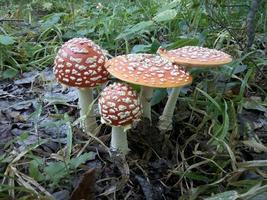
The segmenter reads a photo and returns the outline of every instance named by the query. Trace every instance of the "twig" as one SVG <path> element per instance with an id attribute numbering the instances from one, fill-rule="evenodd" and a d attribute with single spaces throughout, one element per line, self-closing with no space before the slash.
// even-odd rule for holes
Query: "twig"
<path id="1" fill-rule="evenodd" d="M 245 4 L 233 4 L 229 5 L 221 5 L 221 7 L 249 7 L 249 5 Z"/>
<path id="2" fill-rule="evenodd" d="M 0 22 L 26 22 L 24 20 L 20 19 L 0 19 Z"/>
<path id="3" fill-rule="evenodd" d="M 247 17 L 247 49 L 251 47 L 254 41 L 255 35 L 255 27 L 254 20 L 257 9 L 260 3 L 260 0 L 252 0 L 252 1 Z"/>

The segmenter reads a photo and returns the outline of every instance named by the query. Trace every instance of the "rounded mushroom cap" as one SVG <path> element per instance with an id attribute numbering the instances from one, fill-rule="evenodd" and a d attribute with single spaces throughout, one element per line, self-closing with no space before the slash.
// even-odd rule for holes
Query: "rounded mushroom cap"
<path id="1" fill-rule="evenodd" d="M 130 54 L 126 55 L 118 56 L 107 61 L 105 65 L 110 74 L 119 79 L 131 83 L 150 87 L 159 88 L 179 87 L 188 84 L 192 82 L 192 77 L 180 66 L 172 64 L 170 61 L 157 55 L 147 54 Z"/>
<path id="2" fill-rule="evenodd" d="M 73 38 L 62 45 L 58 52 L 54 62 L 54 73 L 57 81 L 65 85 L 84 88 L 89 87 L 93 87 L 107 81 L 109 74 L 106 70 L 104 66 L 106 58 L 103 52 L 99 46 L 92 41 L 88 39 L 84 38 Z"/>
<path id="3" fill-rule="evenodd" d="M 198 67 L 208 67 L 221 65 L 226 64 L 231 62 L 232 60 L 231 56 L 221 51 L 216 50 L 202 47 L 194 46 L 187 46 L 173 50 L 167 51 L 166 49 L 160 48 L 158 50 L 158 54 L 159 52 L 160 56 L 164 57 L 174 63 L 183 65 L 187 66 Z"/>
<path id="4" fill-rule="evenodd" d="M 134 90 L 128 85 L 124 83 L 113 83 L 105 88 L 101 93 L 98 103 L 99 107 L 99 111 L 101 115 L 101 117 L 104 122 L 113 126 L 123 126 L 131 124 L 134 121 L 140 118 L 141 114 L 141 104 L 138 96 L 136 91 Z"/>

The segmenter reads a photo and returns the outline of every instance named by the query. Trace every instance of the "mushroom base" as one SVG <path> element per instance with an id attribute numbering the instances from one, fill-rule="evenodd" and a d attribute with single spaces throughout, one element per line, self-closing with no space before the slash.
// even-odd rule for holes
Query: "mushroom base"
<path id="1" fill-rule="evenodd" d="M 83 88 L 78 90 L 79 98 L 80 116 L 81 117 L 86 117 L 82 121 L 81 125 L 85 132 L 89 132 L 93 134 L 95 130 L 98 126 L 96 122 L 96 119 L 94 115 L 93 103 L 94 99 L 93 97 L 93 93 L 92 89 L 87 88 Z"/>
<path id="2" fill-rule="evenodd" d="M 113 125 L 112 129 L 111 142 L 110 146 L 112 151 L 116 151 L 121 153 L 125 155 L 129 152 L 127 137 L 127 133 L 124 131 L 124 127 L 114 127 Z"/>
<path id="3" fill-rule="evenodd" d="M 162 114 L 159 118 L 158 127 L 161 132 L 165 132 L 169 130 L 172 130 L 172 120 L 176 104 L 178 97 L 180 93 L 180 88 L 173 88 L 170 95 L 169 94 L 168 100 L 164 108 L 164 110 Z"/>

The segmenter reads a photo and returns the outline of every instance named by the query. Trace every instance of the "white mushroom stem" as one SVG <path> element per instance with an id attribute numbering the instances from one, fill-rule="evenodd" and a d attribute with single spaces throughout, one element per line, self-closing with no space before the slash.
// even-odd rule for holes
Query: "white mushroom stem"
<path id="1" fill-rule="evenodd" d="M 151 100 L 153 96 L 153 88 L 144 86 L 141 89 L 141 103 L 143 107 L 143 115 L 144 117 L 149 119 L 151 122 Z"/>
<path id="2" fill-rule="evenodd" d="M 169 96 L 166 104 L 164 108 L 164 110 L 162 114 L 159 118 L 158 127 L 161 132 L 165 132 L 172 129 L 172 120 L 174 112 L 176 105 L 177 100 L 180 93 L 180 88 L 173 88 Z"/>
<path id="3" fill-rule="evenodd" d="M 129 151 L 127 138 L 127 134 L 124 130 L 124 127 L 117 127 L 113 126 L 112 129 L 111 142 L 110 147 L 111 145 L 111 150 L 120 152 L 121 153 L 124 155 L 126 155 Z"/>
<path id="4" fill-rule="evenodd" d="M 85 117 L 81 124 L 82 124 L 82 127 L 86 133 L 87 132 L 94 133 L 94 131 L 97 127 L 96 119 L 94 115 L 94 110 L 92 105 L 92 108 L 90 107 L 93 101 L 94 101 L 92 89 L 88 88 L 83 88 L 78 90 L 79 100 L 80 113 L 80 117 Z"/>

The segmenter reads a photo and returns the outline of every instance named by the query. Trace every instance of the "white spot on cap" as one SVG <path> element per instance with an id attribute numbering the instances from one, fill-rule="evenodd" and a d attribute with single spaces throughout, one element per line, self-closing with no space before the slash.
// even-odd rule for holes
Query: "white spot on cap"
<path id="1" fill-rule="evenodd" d="M 70 61 L 74 62 L 79 63 L 82 61 L 82 58 L 77 58 L 70 56 Z"/>
<path id="2" fill-rule="evenodd" d="M 115 110 L 111 108 L 109 110 L 110 113 L 115 113 Z M 105 106 L 104 104 L 103 106 Z"/>
<path id="3" fill-rule="evenodd" d="M 110 107 L 115 108 L 116 106 L 117 105 L 113 102 L 107 102 L 107 105 Z"/>
<path id="4" fill-rule="evenodd" d="M 104 103 L 102 106 L 104 109 L 108 109 L 108 105 L 107 107 Z"/>
<path id="5" fill-rule="evenodd" d="M 72 65 L 72 63 L 67 62 L 66 65 L 67 67 L 71 67 Z"/>
<path id="6" fill-rule="evenodd" d="M 61 79 L 66 82 L 69 82 L 69 80 L 70 79 L 66 78 Z"/>
<path id="7" fill-rule="evenodd" d="M 127 110 L 127 107 L 123 105 L 119 105 L 118 108 L 119 111 L 122 111 Z"/>
<path id="8" fill-rule="evenodd" d="M 93 71 L 92 70 L 88 70 L 84 72 L 85 77 L 86 76 L 90 75 Z"/>
<path id="9" fill-rule="evenodd" d="M 78 73 L 78 71 L 74 69 L 73 68 L 71 73 L 74 75 L 77 75 Z"/>
<path id="10" fill-rule="evenodd" d="M 64 60 L 60 57 L 58 57 L 57 62 L 64 62 Z"/>
<path id="11" fill-rule="evenodd" d="M 129 106 L 130 109 L 134 109 L 136 106 L 137 105 L 131 104 Z"/>
<path id="12" fill-rule="evenodd" d="M 118 120 L 118 117 L 114 115 L 108 115 L 108 118 L 111 118 L 113 120 Z"/>
<path id="13" fill-rule="evenodd" d="M 68 56 L 68 54 L 64 51 L 62 50 L 61 52 L 61 56 L 67 58 Z"/>
<path id="14" fill-rule="evenodd" d="M 98 62 L 100 64 L 104 63 L 104 60 L 103 59 L 99 59 Z"/>
<path id="15" fill-rule="evenodd" d="M 139 111 L 139 107 L 136 107 L 132 112 L 134 115 L 138 113 Z"/>
<path id="16" fill-rule="evenodd" d="M 132 103 L 132 100 L 128 97 L 124 98 L 122 98 L 122 101 L 129 104 L 130 103 Z"/>
<path id="17" fill-rule="evenodd" d="M 87 67 L 83 65 L 78 65 L 77 69 L 78 68 L 80 70 L 85 70 Z"/>
<path id="18" fill-rule="evenodd" d="M 88 50 L 84 48 L 80 48 L 75 46 L 71 46 L 70 49 L 72 52 L 77 53 L 84 54 L 88 53 Z"/>
<path id="19" fill-rule="evenodd" d="M 108 113 L 108 111 L 104 109 L 102 109 L 100 110 L 104 113 Z"/>
<path id="20" fill-rule="evenodd" d="M 102 76 L 98 75 L 100 76 L 92 77 L 89 79 L 92 81 L 96 81 L 102 78 Z"/>
<path id="21" fill-rule="evenodd" d="M 96 64 L 93 64 L 89 66 L 89 68 L 94 69 L 96 68 Z"/>
<path id="22" fill-rule="evenodd" d="M 86 59 L 85 63 L 90 64 L 91 64 L 95 62 L 96 62 L 96 58 L 92 57 L 90 57 Z"/>

